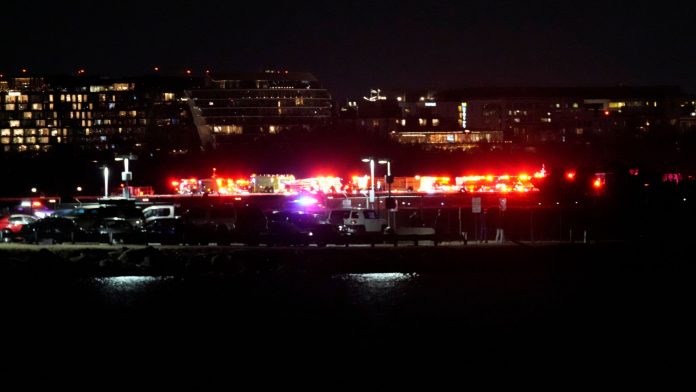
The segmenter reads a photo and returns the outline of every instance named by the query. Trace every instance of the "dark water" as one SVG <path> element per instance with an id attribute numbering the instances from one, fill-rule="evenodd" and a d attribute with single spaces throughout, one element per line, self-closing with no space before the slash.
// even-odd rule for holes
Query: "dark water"
<path id="1" fill-rule="evenodd" d="M 11 346 L 23 352 L 60 352 L 77 350 L 94 359 L 119 354 L 129 361 L 161 360 L 190 358 L 186 351 L 207 359 L 220 355 L 242 358 L 294 358 L 303 352 L 324 353 L 313 360 L 356 357 L 363 361 L 377 361 L 384 356 L 402 359 L 417 355 L 417 361 L 465 356 L 517 357 L 542 353 L 550 360 L 575 357 L 580 351 L 595 361 L 655 360 L 654 352 L 667 362 L 693 347 L 691 314 L 694 300 L 691 270 L 678 263 L 623 263 L 601 260 L 579 264 L 553 259 L 542 262 L 509 261 L 448 272 L 418 273 L 353 273 L 331 274 L 300 272 L 269 273 L 243 277 L 166 277 L 130 276 L 95 278 L 4 279 L 2 287 L 3 331 Z"/>

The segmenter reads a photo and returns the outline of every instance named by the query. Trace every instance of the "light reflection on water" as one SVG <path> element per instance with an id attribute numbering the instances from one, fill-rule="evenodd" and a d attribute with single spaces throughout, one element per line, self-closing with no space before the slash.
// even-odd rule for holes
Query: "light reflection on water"
<path id="1" fill-rule="evenodd" d="M 358 274 L 346 274 L 340 275 L 340 279 L 348 284 L 348 286 L 351 290 L 351 295 L 357 302 L 366 304 L 377 303 L 381 304 L 394 302 L 397 298 L 408 290 L 407 287 L 418 278 L 418 274 L 412 273 L 360 273 Z"/>
<path id="2" fill-rule="evenodd" d="M 147 288 L 146 287 L 155 283 L 171 279 L 173 277 L 134 276 L 121 276 L 117 277 L 94 278 L 95 282 L 106 290 L 121 291 L 138 291 Z"/>
<path id="3" fill-rule="evenodd" d="M 367 284 L 394 284 L 410 280 L 418 276 L 414 273 L 411 274 L 407 273 L 362 273 L 360 274 L 346 274 L 345 277 L 350 280 L 354 280 L 355 282 Z"/>

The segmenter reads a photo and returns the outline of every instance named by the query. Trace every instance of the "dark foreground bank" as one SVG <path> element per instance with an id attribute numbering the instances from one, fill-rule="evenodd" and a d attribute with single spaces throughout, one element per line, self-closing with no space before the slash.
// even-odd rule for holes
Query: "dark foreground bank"
<path id="1" fill-rule="evenodd" d="M 594 245 L 552 245 L 542 246 L 285 249 L 245 248 L 186 248 L 118 250 L 105 249 L 19 250 L 0 252 L 0 304 L 3 310 L 3 332 L 11 346 L 23 353 L 77 351 L 100 358 L 106 355 L 123 355 L 130 361 L 141 361 L 144 352 L 160 360 L 182 357 L 191 350 L 206 358 L 215 353 L 239 358 L 293 356 L 305 351 L 320 352 L 327 358 L 344 358 L 353 354 L 368 362 L 380 355 L 413 354 L 418 351 L 437 352 L 468 357 L 478 352 L 493 356 L 545 352 L 553 358 L 569 358 L 580 352 L 593 355 L 595 361 L 609 361 L 609 354 L 632 360 L 650 360 L 658 352 L 665 361 L 693 347 L 691 313 L 694 296 L 692 250 L 688 245 L 664 243 L 615 243 Z"/>

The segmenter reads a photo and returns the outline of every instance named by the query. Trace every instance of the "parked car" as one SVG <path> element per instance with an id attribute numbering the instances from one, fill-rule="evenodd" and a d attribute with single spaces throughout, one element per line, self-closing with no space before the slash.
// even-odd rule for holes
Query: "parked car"
<path id="1" fill-rule="evenodd" d="M 387 226 L 386 220 L 378 217 L 376 211 L 371 209 L 334 209 L 329 211 L 327 216 L 323 220 L 324 224 L 338 225 L 341 232 L 349 234 L 378 233 L 383 233 Z"/>
<path id="2" fill-rule="evenodd" d="M 339 240 L 339 233 L 337 225 L 322 224 L 317 215 L 300 211 L 275 211 L 269 215 L 268 230 L 265 241 L 269 245 L 308 245 L 315 242 L 318 246 L 324 246 L 328 243 L 337 243 Z"/>
<path id="3" fill-rule="evenodd" d="M 143 227 L 145 221 L 142 210 L 138 207 L 127 205 L 105 205 L 94 204 L 90 205 L 78 206 L 74 208 L 59 210 L 54 213 L 55 216 L 60 216 L 71 219 L 80 227 L 87 232 L 93 232 L 98 230 L 98 226 L 101 221 L 106 218 L 120 218 L 128 221 L 136 229 Z"/>
<path id="4" fill-rule="evenodd" d="M 85 240 L 86 237 L 85 232 L 70 219 L 61 217 L 54 217 L 50 216 L 22 227 L 21 231 L 17 234 L 17 238 L 23 241 L 38 243 L 45 240 L 49 240 L 55 243 L 73 242 Z"/>
<path id="5" fill-rule="evenodd" d="M 20 232 L 23 226 L 24 225 L 32 223 L 38 220 L 37 218 L 31 215 L 21 214 L 13 214 L 0 217 L 0 230 L 9 229 L 11 232 L 16 233 Z"/>
<path id="6" fill-rule="evenodd" d="M 198 243 L 198 238 L 194 242 L 190 236 L 196 232 L 188 227 L 181 219 L 175 218 L 162 218 L 148 221 L 145 226 L 145 242 L 148 243 L 173 244 L 192 243 Z"/>
<path id="7" fill-rule="evenodd" d="M 98 221 L 94 230 L 89 233 L 92 239 L 101 242 L 105 242 L 114 244 L 119 243 L 134 243 L 141 242 L 143 238 L 142 229 L 134 228 L 127 219 L 119 218 L 103 218 Z"/>
<path id="8" fill-rule="evenodd" d="M 146 208 L 142 210 L 144 218 L 146 223 L 152 221 L 156 219 L 167 218 L 174 218 L 178 217 L 180 212 L 178 207 L 172 204 L 168 204 L 164 205 L 154 205 Z"/>

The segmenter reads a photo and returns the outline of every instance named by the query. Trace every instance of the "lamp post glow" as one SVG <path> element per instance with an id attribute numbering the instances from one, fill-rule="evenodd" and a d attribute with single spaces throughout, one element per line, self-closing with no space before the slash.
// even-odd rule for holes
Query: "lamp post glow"
<path id="1" fill-rule="evenodd" d="M 369 196 L 369 202 L 373 204 L 374 207 L 375 199 L 375 188 L 374 175 L 375 163 L 374 158 L 370 157 L 368 158 L 364 158 L 363 157 L 362 162 L 369 163 L 370 165 L 370 176 L 371 186 Z"/>
<path id="2" fill-rule="evenodd" d="M 388 159 L 382 159 L 377 162 L 380 164 L 387 164 L 387 173 L 386 180 L 388 191 L 387 213 L 387 225 L 391 228 L 391 209 L 390 205 L 391 199 L 391 184 L 393 180 L 391 173 L 391 161 Z"/>
<path id="3" fill-rule="evenodd" d="M 124 160 L 124 170 L 122 173 L 122 180 L 126 183 L 123 191 L 123 195 L 126 199 L 130 198 L 129 180 L 132 180 L 132 174 L 129 170 L 129 160 L 137 160 L 137 157 L 131 154 L 128 155 L 118 156 L 114 160 L 119 161 Z"/>
<path id="4" fill-rule="evenodd" d="M 108 167 L 105 166 L 103 169 L 104 183 L 104 198 L 108 198 L 108 183 L 109 171 Z"/>

